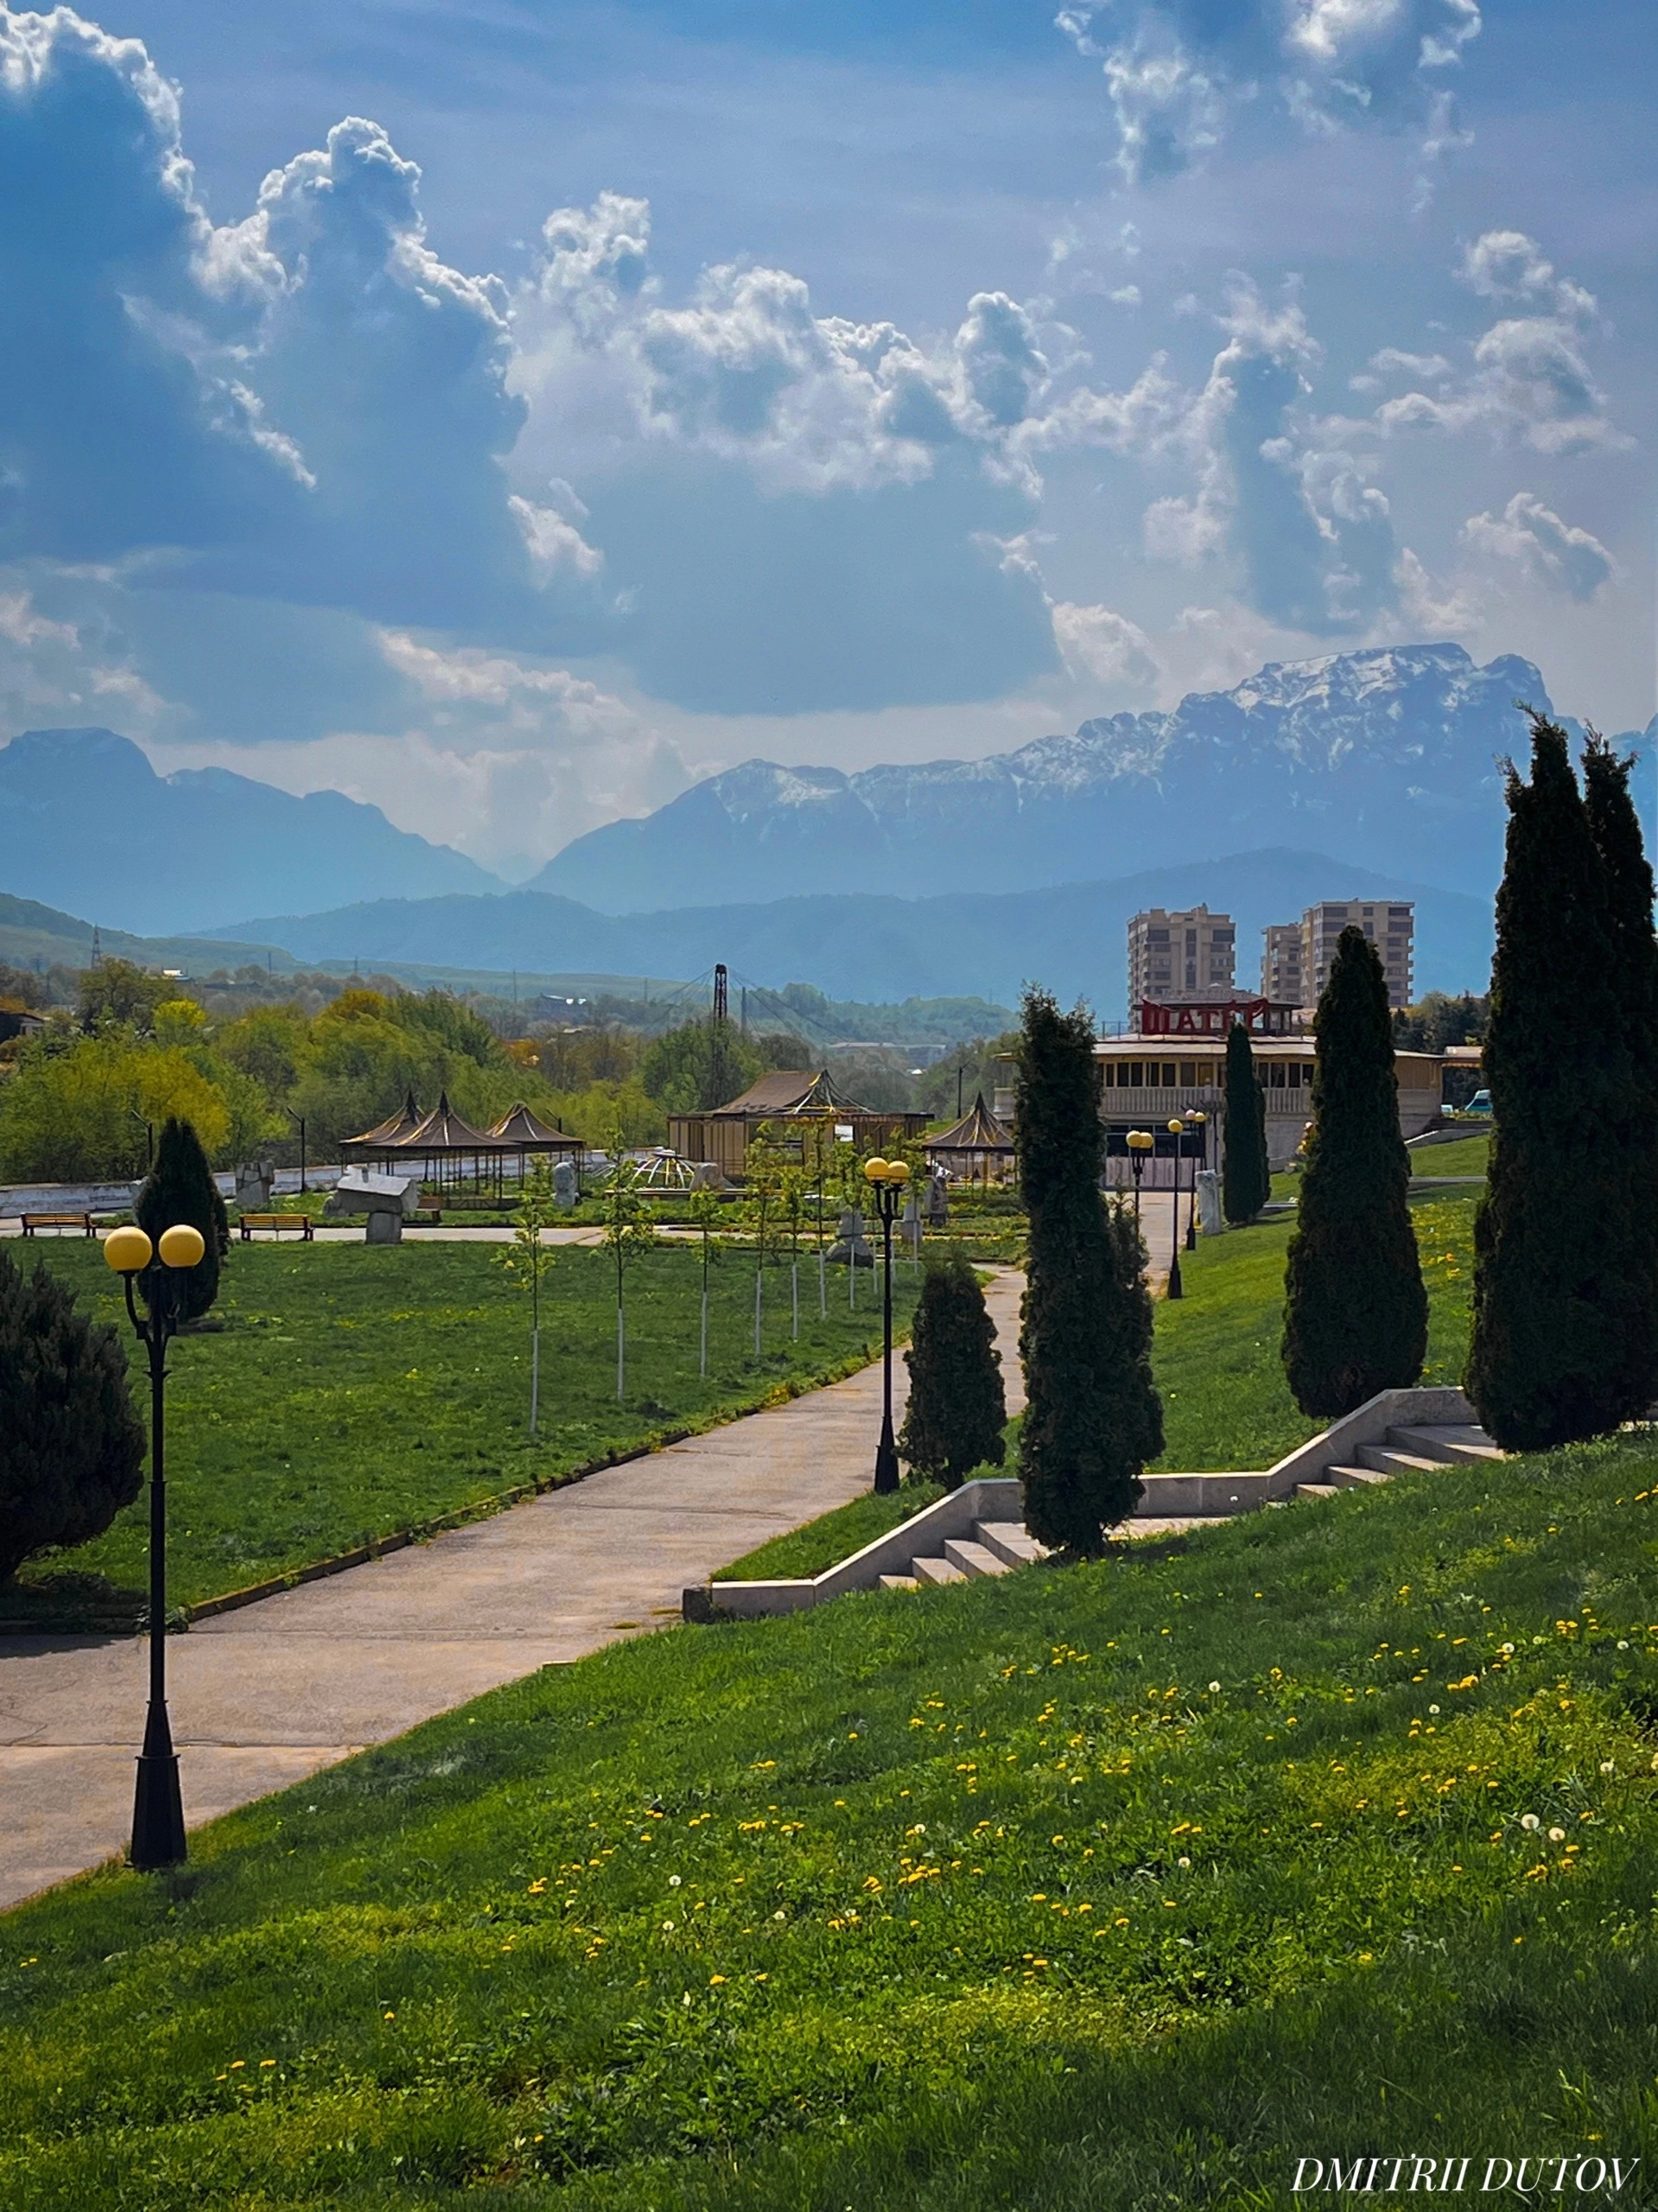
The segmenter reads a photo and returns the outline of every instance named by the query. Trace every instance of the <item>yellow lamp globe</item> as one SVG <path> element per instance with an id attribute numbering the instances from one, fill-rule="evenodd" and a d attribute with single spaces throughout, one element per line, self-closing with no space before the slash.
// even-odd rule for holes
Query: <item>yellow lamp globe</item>
<path id="1" fill-rule="evenodd" d="M 880 1156 L 873 1156 L 865 1162 L 863 1172 L 866 1179 L 872 1183 L 879 1183 L 885 1180 L 888 1171 L 888 1163 Z"/>
<path id="2" fill-rule="evenodd" d="M 887 1162 L 886 1169 L 886 1181 L 894 1185 L 900 1186 L 910 1179 L 911 1171 L 908 1164 L 900 1160 Z"/>
<path id="3" fill-rule="evenodd" d="M 146 1232 L 134 1224 L 113 1230 L 105 1240 L 103 1249 L 106 1262 L 112 1270 L 123 1275 L 130 1275 L 140 1271 L 149 1264 L 154 1249 Z"/>
<path id="4" fill-rule="evenodd" d="M 205 1242 L 200 1232 L 191 1224 L 175 1224 L 163 1232 L 159 1241 L 159 1254 L 163 1264 L 176 1269 L 194 1268 L 205 1255 Z"/>
<path id="5" fill-rule="evenodd" d="M 1170 1131 L 1178 1136 L 1185 1134 L 1186 1124 L 1178 1118 L 1171 1118 L 1166 1126 Z"/>

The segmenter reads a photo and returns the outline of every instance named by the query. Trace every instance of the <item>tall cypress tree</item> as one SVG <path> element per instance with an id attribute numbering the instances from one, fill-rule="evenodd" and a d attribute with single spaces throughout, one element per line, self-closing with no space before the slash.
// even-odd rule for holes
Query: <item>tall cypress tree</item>
<path id="1" fill-rule="evenodd" d="M 1343 930 L 1317 1015 L 1312 1127 L 1287 1262 L 1282 1356 L 1292 1393 L 1305 1414 L 1337 1419 L 1384 1389 L 1412 1386 L 1419 1378 L 1426 1347 L 1427 1305 L 1407 1197 L 1410 1169 L 1400 1128 L 1390 1011 L 1382 961 L 1361 929 Z"/>
<path id="2" fill-rule="evenodd" d="M 1613 984 L 1630 1052 L 1633 1090 L 1618 1145 L 1629 1185 L 1628 1205 L 1643 1268 L 1634 1280 L 1646 1302 L 1644 1319 L 1632 1324 L 1628 1342 L 1636 1363 L 1629 1379 L 1630 1414 L 1643 1413 L 1658 1393 L 1658 937 L 1654 925 L 1655 882 L 1629 788 L 1635 756 L 1621 756 L 1592 728 L 1582 757 L 1585 804 L 1590 831 L 1607 873 L 1608 917 L 1617 956 Z M 1644 1344 L 1652 1357 L 1643 1367 L 1638 1355 Z"/>
<path id="3" fill-rule="evenodd" d="M 1534 711 L 1530 780 L 1509 768 L 1505 870 L 1496 902 L 1496 946 L 1483 1068 L 1495 1115 L 1486 1192 L 1476 1220 L 1472 1332 L 1465 1387 L 1488 1431 L 1506 1447 L 1534 1450 L 1608 1432 L 1645 1407 L 1651 1395 L 1651 1216 L 1636 1205 L 1627 1160 L 1628 1137 L 1641 1111 L 1642 1088 L 1629 1014 L 1619 998 L 1620 953 L 1610 875 L 1571 766 L 1566 731 Z M 1612 834 L 1603 787 L 1597 811 Z"/>
<path id="4" fill-rule="evenodd" d="M 1225 1072 L 1222 1198 L 1224 1219 L 1234 1227 L 1253 1220 L 1260 1214 L 1270 1193 L 1270 1173 L 1266 1132 L 1266 1101 L 1255 1068 L 1248 1033 L 1241 1023 L 1233 1023 L 1228 1036 Z"/>
<path id="5" fill-rule="evenodd" d="M 949 1491 L 957 1489 L 971 1469 L 984 1464 L 1001 1465 L 1007 1453 L 1002 1433 L 1007 1421 L 1004 1389 L 992 1323 L 977 1276 L 965 1258 L 955 1252 L 929 1259 L 912 1327 L 913 1348 L 904 1355 L 912 1379 L 906 1414 L 896 1443 L 900 1457 L 918 1473 L 940 1478 Z"/>
<path id="6" fill-rule="evenodd" d="M 1162 1412 L 1150 1367 L 1151 1308 L 1144 1275 L 1145 1251 L 1135 1224 L 1119 1206 L 1108 1211 L 1100 1189 L 1103 1141 L 1095 1081 L 1092 1023 L 1085 1007 L 1062 1015 L 1051 995 L 1033 989 L 1026 995 L 1019 1048 L 1016 1143 L 1029 1224 L 1027 1277 L 1020 1335 L 1027 1399 L 1019 1459 L 1026 1527 L 1039 1541 L 1072 1555 L 1096 1555 L 1103 1547 L 1105 1529 L 1130 1513 L 1140 1491 L 1139 1471 L 1163 1448 Z"/>
<path id="7" fill-rule="evenodd" d="M 188 1322 L 207 1313 L 217 1296 L 220 1266 L 230 1248 L 226 1210 L 214 1183 L 206 1154 L 193 1124 L 178 1117 L 168 1117 L 157 1143 L 154 1165 L 134 1204 L 135 1219 L 155 1243 L 167 1228 L 185 1223 L 202 1234 L 206 1249 L 201 1262 L 184 1275 L 181 1293 L 181 1317 Z"/>

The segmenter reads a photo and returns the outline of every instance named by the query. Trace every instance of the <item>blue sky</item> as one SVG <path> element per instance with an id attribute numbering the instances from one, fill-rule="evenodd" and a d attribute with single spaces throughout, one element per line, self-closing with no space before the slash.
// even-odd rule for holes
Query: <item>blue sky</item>
<path id="1" fill-rule="evenodd" d="M 216 761 L 297 790 L 332 784 L 515 874 L 601 820 L 661 803 L 696 774 L 754 754 L 842 764 L 981 752 L 1353 644 L 1443 639 L 1536 660 L 1559 706 L 1622 730 L 1654 712 L 1654 41 L 1630 0 L 1046 0 L 568 5 L 295 0 L 278 11 L 142 0 L 96 18 L 0 12 L 0 729 L 107 722 L 169 766 Z"/>

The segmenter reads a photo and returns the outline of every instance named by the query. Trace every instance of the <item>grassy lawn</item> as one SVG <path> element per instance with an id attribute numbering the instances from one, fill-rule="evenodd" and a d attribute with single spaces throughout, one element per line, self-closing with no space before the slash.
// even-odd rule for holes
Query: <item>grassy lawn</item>
<path id="1" fill-rule="evenodd" d="M 819 1319 L 815 1271 L 802 1268 L 800 1337 L 791 1340 L 787 1268 L 767 1269 L 762 1356 L 753 1356 L 754 1268 L 743 1254 L 717 1254 L 711 1272 L 710 1376 L 697 1377 L 700 1257 L 689 1244 L 649 1252 L 629 1267 L 627 1396 L 616 1402 L 613 1266 L 601 1251 L 565 1247 L 543 1280 L 540 1437 L 529 1439 L 529 1300 L 493 1260 L 503 1247 L 410 1242 L 399 1246 L 236 1244 L 221 1280 L 225 1333 L 180 1339 L 170 1354 L 168 1393 L 169 1593 L 183 1605 L 251 1584 L 537 1479 L 544 1482 L 682 1425 L 705 1424 L 844 1362 L 874 1356 L 880 1331 L 873 1288 L 861 1281 L 859 1311 L 848 1313 L 843 1273 L 831 1278 L 828 1319 Z M 139 1591 L 147 1573 L 146 1492 L 98 1541 L 32 1563 L 24 1582 L 62 1567 Z M 135 1389 L 147 1414 L 149 1393 L 113 1278 L 97 1249 L 79 1240 L 41 1240 L 34 1249 L 131 1344 Z M 894 1297 L 906 1320 L 914 1287 L 907 1271 L 894 1271 Z"/>
<path id="2" fill-rule="evenodd" d="M 1449 1143 L 1422 1147 L 1411 1153 L 1412 1173 L 1421 1176 L 1461 1175 L 1483 1177 L 1486 1174 L 1490 1140 L 1489 1134 L 1471 1135 Z"/>
<path id="3" fill-rule="evenodd" d="M 906 1481 L 899 1491 L 880 1496 L 870 1491 L 791 1532 L 765 1542 L 720 1571 L 716 1580 L 759 1580 L 810 1578 L 823 1572 L 901 1523 L 944 1493 L 941 1484 Z"/>
<path id="4" fill-rule="evenodd" d="M 1636 1435 L 1528 1461 L 1447 1469 L 1226 1523 L 1174 1557 L 1021 1573 L 920 1593 L 858 1596 L 791 1619 L 656 1634 L 542 1674 L 213 1825 L 173 1878 L 104 1871 L 0 1921 L 0 2201 L 12 2212 L 397 2207 L 437 2212 L 1183 2212 L 1287 2209 L 1298 2157 L 1468 2156 L 1471 2196 L 1490 2156 L 1605 2159 L 1651 2171 L 1657 2063 L 1658 1452 Z"/>
<path id="5" fill-rule="evenodd" d="M 1288 1393 L 1280 1356 L 1285 1254 L 1295 1219 L 1286 1215 L 1199 1241 L 1196 1253 L 1182 1255 L 1185 1294 L 1181 1301 L 1157 1301 L 1153 1366 L 1164 1400 L 1166 1446 L 1159 1471 L 1263 1470 L 1325 1425 L 1301 1415 Z M 1478 1193 L 1466 1195 L 1424 1198 L 1412 1202 L 1430 1300 L 1430 1338 L 1424 1383 L 1456 1383 L 1467 1356 L 1473 1213 Z"/>

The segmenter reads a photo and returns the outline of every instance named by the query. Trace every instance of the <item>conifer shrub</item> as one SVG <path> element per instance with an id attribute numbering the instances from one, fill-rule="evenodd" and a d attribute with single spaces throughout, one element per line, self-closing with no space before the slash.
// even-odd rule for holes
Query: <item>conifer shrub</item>
<path id="1" fill-rule="evenodd" d="M 1382 1389 L 1413 1386 L 1420 1377 L 1427 1342 L 1427 1300 L 1408 1203 L 1409 1161 L 1400 1130 L 1390 1010 L 1381 959 L 1360 928 L 1344 929 L 1318 1010 L 1312 1112 L 1293 1235 L 1288 1246 L 1282 1356 L 1292 1395 L 1305 1414 L 1338 1419 Z"/>
<path id="2" fill-rule="evenodd" d="M 1609 917 L 1617 959 L 1613 983 L 1631 1052 L 1633 1086 L 1630 1110 L 1617 1142 L 1629 1184 L 1628 1204 L 1632 1221 L 1652 1225 L 1639 1253 L 1646 1266 L 1632 1288 L 1644 1302 L 1644 1315 L 1632 1319 L 1629 1343 L 1637 1359 L 1629 1380 L 1631 1412 L 1641 1413 L 1658 1394 L 1658 935 L 1654 927 L 1655 883 L 1629 786 L 1635 756 L 1620 756 L 1592 729 L 1582 757 L 1585 804 L 1591 834 L 1606 870 Z M 1651 1364 L 1642 1367 L 1638 1352 L 1643 1343 L 1651 1351 Z"/>
<path id="3" fill-rule="evenodd" d="M 1092 1023 L 1085 1007 L 1063 1015 L 1051 994 L 1032 990 L 1026 997 L 1018 1049 L 1017 1145 L 1028 1219 L 1026 1277 L 1020 1337 L 1027 1402 L 1020 1434 L 1020 1468 L 1026 1527 L 1038 1540 L 1071 1556 L 1092 1556 L 1102 1550 L 1105 1529 L 1130 1514 L 1140 1492 L 1140 1472 L 1163 1448 L 1162 1408 L 1151 1373 L 1152 1315 L 1140 1232 L 1126 1208 L 1107 1205 L 1100 1187 L 1103 1141 L 1096 1091 Z"/>
<path id="4" fill-rule="evenodd" d="M 1646 1408 L 1653 1391 L 1650 1289 L 1655 1220 L 1629 1171 L 1629 1141 L 1647 1104 L 1629 1013 L 1619 997 L 1623 969 L 1610 875 L 1571 765 L 1566 731 L 1533 712 L 1530 780 L 1509 768 L 1505 870 L 1496 902 L 1496 943 L 1483 1070 L 1493 1103 L 1493 1127 L 1485 1195 L 1476 1218 L 1472 1324 L 1465 1389 L 1490 1435 L 1509 1449 L 1537 1450 L 1607 1433 Z M 1605 789 L 1596 801 L 1604 835 L 1613 836 Z"/>
<path id="5" fill-rule="evenodd" d="M 1228 1034 L 1225 1071 L 1222 1198 L 1224 1219 L 1232 1226 L 1242 1225 L 1259 1216 L 1270 1193 L 1270 1169 L 1267 1143 L 1265 1095 L 1255 1068 L 1248 1034 L 1241 1023 L 1234 1023 Z"/>
<path id="6" fill-rule="evenodd" d="M 216 1300 L 221 1263 L 229 1252 L 227 1211 L 215 1185 L 205 1151 L 191 1122 L 170 1116 L 163 1125 L 152 1167 L 134 1205 L 135 1219 L 155 1243 L 167 1228 L 180 1224 L 194 1225 L 203 1236 L 205 1249 L 201 1262 L 183 1275 L 179 1288 L 181 1319 L 188 1322 L 205 1315 Z"/>
<path id="7" fill-rule="evenodd" d="M 0 1585 L 9 1580 L 22 1560 L 43 1548 L 81 1544 L 102 1533 L 141 1488 L 145 1438 L 130 1399 L 124 1351 L 111 1326 L 92 1323 L 79 1312 L 71 1292 L 40 1262 L 28 1277 L 0 1250 Z"/>
<path id="8" fill-rule="evenodd" d="M 1007 1454 L 1003 1435 L 1007 1415 L 1000 1355 L 994 1348 L 994 1331 L 976 1274 L 961 1253 L 929 1257 L 912 1326 L 912 1348 L 904 1355 L 912 1379 L 906 1414 L 897 1441 L 899 1455 L 912 1470 L 955 1491 L 971 1470 L 984 1464 L 1001 1465 Z"/>

